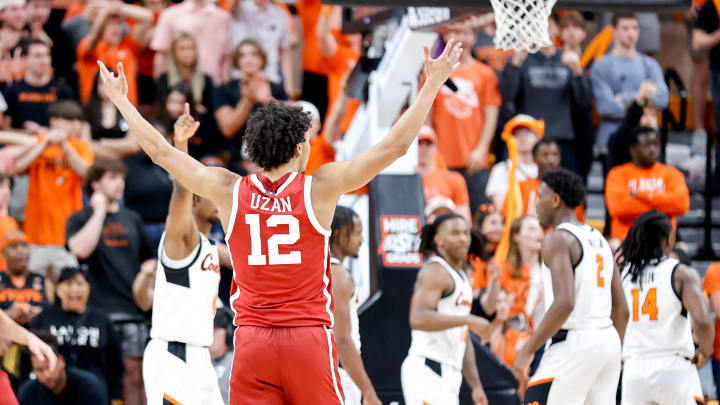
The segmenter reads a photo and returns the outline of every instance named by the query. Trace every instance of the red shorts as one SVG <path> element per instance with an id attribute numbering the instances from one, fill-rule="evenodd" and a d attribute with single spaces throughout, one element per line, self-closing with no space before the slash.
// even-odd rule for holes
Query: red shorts
<path id="1" fill-rule="evenodd" d="M 13 391 L 8 375 L 5 371 L 0 370 L 0 405 L 18 405 L 18 401 Z"/>
<path id="2" fill-rule="evenodd" d="M 333 405 L 344 404 L 344 397 L 338 372 L 338 357 L 333 332 L 323 327 L 298 327 L 278 328 L 247 326 L 237 327 L 234 339 L 235 349 L 230 381 L 230 390 L 229 399 L 230 405 L 260 404 L 265 405 Z"/>

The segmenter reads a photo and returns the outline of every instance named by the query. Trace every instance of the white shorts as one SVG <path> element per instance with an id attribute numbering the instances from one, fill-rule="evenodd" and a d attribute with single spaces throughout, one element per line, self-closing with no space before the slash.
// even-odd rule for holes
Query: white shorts
<path id="1" fill-rule="evenodd" d="M 649 404 L 672 405 L 694 405 L 705 402 L 697 369 L 691 361 L 676 355 L 647 358 L 634 358 L 625 360 L 622 379 L 622 405 L 642 405 Z"/>
<path id="2" fill-rule="evenodd" d="M 568 330 L 565 340 L 552 344 L 544 353 L 537 371 L 529 382 L 524 404 L 551 405 L 603 405 L 614 404 L 620 376 L 621 358 L 621 345 L 619 337 L 614 326 L 602 329 Z"/>
<path id="3" fill-rule="evenodd" d="M 362 399 L 362 393 L 345 369 L 341 367 L 338 367 L 340 378 L 343 389 L 345 400 L 344 405 L 361 405 Z"/>
<path id="4" fill-rule="evenodd" d="M 435 363 L 431 366 L 427 364 L 425 358 L 408 354 L 401 367 L 401 384 L 406 405 L 458 405 L 460 388 L 462 381 L 462 375 L 461 370 L 447 364 Z M 440 374 L 431 367 L 437 368 L 438 365 L 440 369 Z"/>
<path id="5" fill-rule="evenodd" d="M 195 346 L 187 344 L 171 343 L 157 339 L 152 339 L 148 344 L 145 350 L 143 360 L 143 376 L 148 405 L 161 405 L 165 403 L 173 403 L 207 405 L 224 405 L 219 388 L 217 375 L 212 364 L 208 348 Z M 181 357 L 185 357 L 184 361 Z"/>

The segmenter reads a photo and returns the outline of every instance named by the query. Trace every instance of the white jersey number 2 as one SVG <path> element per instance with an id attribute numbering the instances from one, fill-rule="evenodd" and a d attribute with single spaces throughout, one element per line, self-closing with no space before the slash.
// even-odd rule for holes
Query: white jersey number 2
<path id="1" fill-rule="evenodd" d="M 277 265 L 300 264 L 302 261 L 300 251 L 293 251 L 283 254 L 279 253 L 279 245 L 291 245 L 297 242 L 300 238 L 300 229 L 298 219 L 290 215 L 273 215 L 268 218 L 266 222 L 267 227 L 273 228 L 283 225 L 288 225 L 288 233 L 284 234 L 273 234 L 267 241 L 268 255 L 262 254 L 262 244 L 260 228 L 260 214 L 245 214 L 245 222 L 250 227 L 251 253 L 248 257 L 248 265 L 261 266 L 267 265 L 269 255 L 269 265 Z"/>

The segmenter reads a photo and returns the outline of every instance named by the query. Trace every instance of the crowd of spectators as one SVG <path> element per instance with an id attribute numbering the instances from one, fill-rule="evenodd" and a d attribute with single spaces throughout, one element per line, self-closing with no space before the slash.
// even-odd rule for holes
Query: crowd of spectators
<path id="1" fill-rule="evenodd" d="M 311 115 L 309 173 L 335 158 L 334 147 L 348 129 L 360 102 L 344 93 L 348 77 L 369 42 L 362 34 L 341 34 L 344 10 L 313 0 L 299 0 L 290 5 L 271 0 L 145 0 L 131 4 L 116 0 L 0 0 L 0 185 L 0 308 L 17 323 L 33 329 L 59 353 L 58 367 L 18 349 L 0 345 L 4 368 L 21 404 L 88 403 L 143 404 L 142 355 L 149 333 L 148 307 L 132 290 L 137 278 L 152 275 L 172 189 L 172 178 L 141 151 L 121 115 L 106 97 L 98 73 L 97 59 L 113 69 L 122 61 L 131 100 L 170 142 L 172 126 L 187 102 L 201 127 L 190 143 L 190 153 L 205 164 L 226 167 L 242 175 L 260 171 L 243 148 L 245 125 L 253 110 L 273 99 L 297 104 Z M 420 132 L 417 173 L 422 176 L 427 220 L 451 210 L 465 217 L 485 240 L 485 252 L 472 262 L 475 310 L 491 316 L 499 310 L 510 311 L 504 329 L 491 338 L 491 350 L 503 361 L 512 366 L 514 354 L 545 313 L 539 298 L 539 252 L 544 234 L 534 214 L 540 174 L 561 166 L 587 179 L 592 160 L 600 160 L 604 169 L 607 218 L 604 231 L 617 247 L 638 215 L 654 208 L 675 219 L 689 209 L 689 192 L 682 172 L 661 162 L 657 114 L 668 105 L 669 93 L 660 65 L 651 55 L 637 50 L 641 23 L 634 14 L 616 13 L 600 37 L 609 33 L 609 42 L 589 58 L 582 53 L 587 41 L 586 22 L 580 13 L 551 17 L 548 30 L 555 43 L 533 54 L 492 49 L 493 23 L 479 28 L 461 24 L 444 28 L 439 41 L 457 38 L 466 50 L 449 86 L 441 88 L 427 123 Z M 712 0 L 694 6 L 684 15 L 690 34 L 698 99 L 711 93 L 716 116 L 720 116 L 720 18 Z M 229 310 L 218 310 L 212 357 L 227 401 L 232 325 Z M 515 191 L 509 179 L 515 178 L 522 202 L 522 216 L 506 217 L 506 197 Z M 506 221 L 511 225 L 508 257 L 493 257 Z M 720 310 L 720 289 L 716 270 L 709 272 L 706 288 Z M 705 135 L 704 121 L 696 117 L 695 140 Z M 575 211 L 580 222 L 585 220 L 585 206 Z M 720 350 L 714 365 L 720 380 Z M 357 8 L 356 18 L 374 10 Z M 508 155 L 509 137 L 515 152 Z M 227 285 L 220 297 L 227 302 Z"/>

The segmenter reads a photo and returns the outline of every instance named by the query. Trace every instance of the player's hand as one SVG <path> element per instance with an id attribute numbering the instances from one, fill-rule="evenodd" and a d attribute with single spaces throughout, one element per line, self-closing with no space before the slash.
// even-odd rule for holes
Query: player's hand
<path id="1" fill-rule="evenodd" d="M 483 150 L 475 149 L 470 155 L 466 163 L 466 168 L 468 173 L 472 174 L 482 169 L 486 166 L 487 157 L 487 153 Z"/>
<path id="2" fill-rule="evenodd" d="M 108 202 L 107 197 L 103 194 L 97 191 L 95 191 L 92 195 L 90 200 L 90 204 L 94 212 L 100 211 L 101 212 L 107 212 Z"/>
<path id="3" fill-rule="evenodd" d="M 469 328 L 469 330 L 479 337 L 483 342 L 489 341 L 492 330 L 489 323 L 486 319 L 473 315 L 468 315 L 466 324 Z"/>
<path id="4" fill-rule="evenodd" d="M 382 405 L 382 403 L 374 390 L 372 392 L 362 393 L 362 405 Z"/>
<path id="5" fill-rule="evenodd" d="M 36 336 L 28 331 L 27 341 L 27 345 L 28 349 L 31 353 L 41 361 L 48 360 L 48 369 L 53 370 L 57 363 L 57 359 L 56 355 L 50 347 Z"/>
<path id="6" fill-rule="evenodd" d="M 705 354 L 698 348 L 696 351 L 692 361 L 696 365 L 697 369 L 698 369 L 702 368 L 710 356 Z"/>
<path id="7" fill-rule="evenodd" d="M 183 114 L 178 118 L 174 125 L 174 142 L 176 143 L 187 142 L 196 132 L 200 125 L 200 122 L 196 121 L 190 114 L 190 104 L 185 102 Z"/>
<path id="8" fill-rule="evenodd" d="M 125 76 L 122 62 L 118 63 L 117 70 L 118 68 L 118 74 L 117 76 L 113 73 L 109 71 L 102 61 L 98 60 L 97 62 L 100 68 L 99 70 L 101 79 L 104 85 L 104 90 L 109 99 L 115 104 L 117 104 L 122 100 L 127 98 L 128 89 L 127 80 Z"/>
<path id="9" fill-rule="evenodd" d="M 478 386 L 474 388 L 473 387 L 471 395 L 473 403 L 476 405 L 488 405 L 488 400 L 486 395 L 482 386 Z"/>
<path id="10" fill-rule="evenodd" d="M 529 378 L 529 371 L 533 358 L 533 356 L 526 351 L 527 346 L 526 345 L 516 352 L 516 356 L 515 361 L 513 367 L 513 373 L 515 377 L 518 381 L 520 387 L 524 387 L 526 385 Z"/>
<path id="11" fill-rule="evenodd" d="M 449 77 L 452 72 L 460 65 L 459 61 L 463 51 L 461 42 L 458 42 L 454 39 L 450 39 L 441 55 L 437 59 L 432 59 L 430 55 L 430 49 L 426 46 L 424 47 L 425 57 L 424 65 L 427 81 L 433 80 L 442 85 Z"/>

